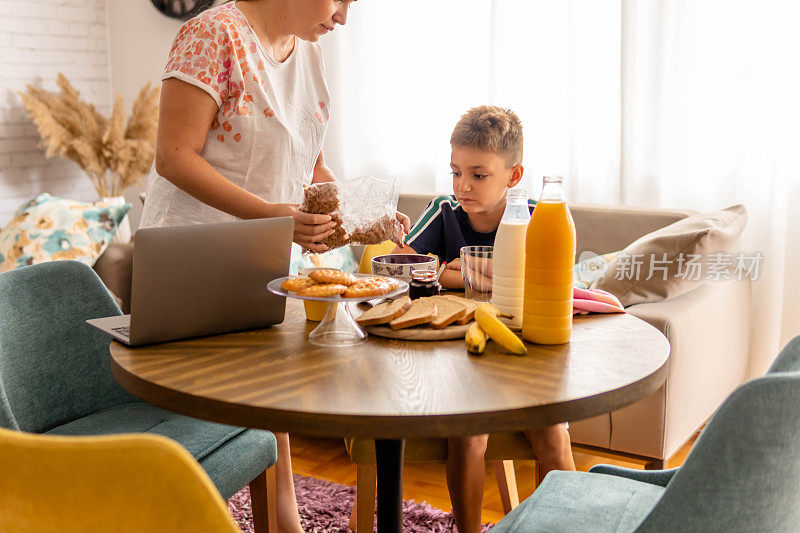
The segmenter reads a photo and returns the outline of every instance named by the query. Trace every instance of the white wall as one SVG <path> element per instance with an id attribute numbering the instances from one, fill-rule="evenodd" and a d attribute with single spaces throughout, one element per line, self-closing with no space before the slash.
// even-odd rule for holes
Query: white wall
<path id="1" fill-rule="evenodd" d="M 133 102 L 140 89 L 148 80 L 159 86 L 161 77 L 172 42 L 182 22 L 162 15 L 152 6 L 150 0 L 107 0 L 109 36 L 111 87 L 114 94 L 121 94 L 127 103 Z"/>
<path id="2" fill-rule="evenodd" d="M 18 93 L 30 84 L 54 91 L 56 74 L 61 71 L 81 93 L 84 99 L 94 103 L 102 113 L 108 113 L 110 100 L 106 8 L 104 0 L 0 0 L 0 228 L 8 222 L 20 204 L 43 192 L 79 200 L 95 200 L 97 196 L 89 180 L 76 164 L 57 157 L 46 160 L 35 128 L 22 108 Z"/>
<path id="3" fill-rule="evenodd" d="M 162 15 L 154 8 L 149 0 L 107 0 L 109 37 L 110 69 L 111 89 L 114 94 L 121 94 L 129 107 L 142 87 L 148 80 L 158 87 L 172 42 L 182 22 Z M 137 229 L 141 215 L 141 203 L 138 199 L 139 192 L 144 191 L 146 175 L 140 185 L 131 187 L 125 195 L 133 205 L 130 215 L 132 228 Z"/>

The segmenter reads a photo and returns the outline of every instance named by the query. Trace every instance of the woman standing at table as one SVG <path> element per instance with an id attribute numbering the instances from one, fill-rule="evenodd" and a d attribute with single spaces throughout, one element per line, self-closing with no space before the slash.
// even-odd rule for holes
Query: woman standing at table
<path id="1" fill-rule="evenodd" d="M 318 252 L 326 248 L 317 242 L 332 232 L 333 223 L 327 215 L 302 214 L 295 203 L 302 197 L 302 184 L 334 180 L 334 176 L 325 163 L 321 148 L 329 116 L 329 97 L 318 39 L 346 20 L 350 0 L 238 0 L 205 11 L 182 26 L 172 46 L 163 76 L 155 164 L 149 175 L 141 227 L 166 226 L 285 216 L 295 218 L 294 241 Z"/>
<path id="2" fill-rule="evenodd" d="M 346 21 L 351 0 L 240 0 L 209 9 L 182 26 L 174 42 L 163 77 L 155 162 L 148 179 L 145 205 L 140 227 L 166 226 L 285 216 L 295 218 L 293 241 L 316 252 L 327 250 L 319 241 L 333 232 L 334 223 L 328 215 L 305 214 L 297 210 L 303 184 L 335 180 L 321 153 L 329 117 L 330 101 L 318 39 Z M 278 521 L 280 531 L 301 531 L 293 487 L 288 434 L 277 434 Z M 408 230 L 408 218 L 400 218 Z"/>

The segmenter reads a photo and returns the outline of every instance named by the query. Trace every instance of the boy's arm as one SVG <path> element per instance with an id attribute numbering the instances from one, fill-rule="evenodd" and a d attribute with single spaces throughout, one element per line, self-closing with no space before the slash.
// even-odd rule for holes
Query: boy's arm
<path id="1" fill-rule="evenodd" d="M 439 279 L 441 286 L 446 289 L 464 289 L 464 283 L 460 268 L 458 270 L 449 268 L 450 264 L 448 264 Z M 458 259 L 454 260 L 458 262 Z"/>
<path id="2" fill-rule="evenodd" d="M 444 226 L 440 213 L 436 212 L 432 214 L 432 218 L 428 216 L 435 201 L 432 201 L 411 228 L 404 243 L 395 247 L 390 253 L 393 254 L 414 254 L 425 255 L 431 253 L 441 258 L 444 254 L 443 230 Z"/>

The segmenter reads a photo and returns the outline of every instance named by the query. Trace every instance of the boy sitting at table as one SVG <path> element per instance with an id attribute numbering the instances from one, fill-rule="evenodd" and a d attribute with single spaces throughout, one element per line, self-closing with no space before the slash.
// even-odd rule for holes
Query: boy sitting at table
<path id="1" fill-rule="evenodd" d="M 444 288 L 459 289 L 465 287 L 461 272 L 460 249 L 465 245 L 492 245 L 505 208 L 507 189 L 517 185 L 523 177 L 522 156 L 523 139 L 521 122 L 514 112 L 493 106 L 480 106 L 471 109 L 460 118 L 451 136 L 451 162 L 454 195 L 439 196 L 430 203 L 412 227 L 404 246 L 395 248 L 392 253 L 432 253 L 448 264 L 439 281 Z M 484 456 L 486 451 L 488 434 L 449 438 L 446 474 L 456 526 L 461 533 L 479 532 L 480 526 L 485 474 Z M 551 470 L 575 470 L 567 423 L 524 431 L 540 464 L 540 479 Z M 535 201 L 529 201 L 529 207 L 532 211 Z"/>

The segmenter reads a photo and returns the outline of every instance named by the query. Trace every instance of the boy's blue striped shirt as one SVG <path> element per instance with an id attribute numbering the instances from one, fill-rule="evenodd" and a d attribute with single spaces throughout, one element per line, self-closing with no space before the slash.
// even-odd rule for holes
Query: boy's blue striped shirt
<path id="1" fill-rule="evenodd" d="M 454 195 L 443 195 L 435 198 L 431 201 L 414 224 L 406 239 L 406 243 L 418 253 L 424 254 L 431 253 L 438 256 L 441 261 L 449 262 L 459 257 L 461 247 L 471 245 L 493 245 L 496 231 L 485 233 L 475 231 L 469 221 L 468 215 L 459 204 Z M 534 199 L 529 199 L 529 208 L 531 212 L 536 203 Z"/>

